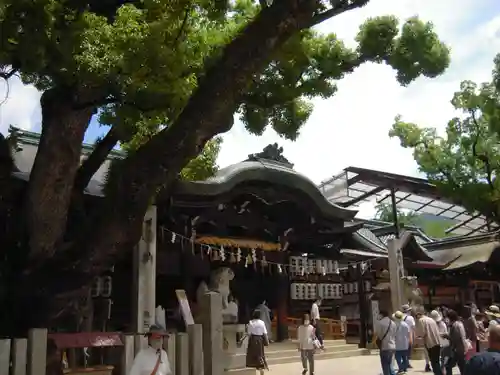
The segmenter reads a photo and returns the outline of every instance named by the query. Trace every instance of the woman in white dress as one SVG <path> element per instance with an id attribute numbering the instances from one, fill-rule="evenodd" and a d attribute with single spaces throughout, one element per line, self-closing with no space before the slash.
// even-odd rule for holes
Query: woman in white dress
<path id="1" fill-rule="evenodd" d="M 168 335 L 160 326 L 152 325 L 148 333 L 145 335 L 148 340 L 148 346 L 138 352 L 134 359 L 129 375 L 171 375 L 171 370 L 167 353 L 162 349 L 164 336 Z"/>

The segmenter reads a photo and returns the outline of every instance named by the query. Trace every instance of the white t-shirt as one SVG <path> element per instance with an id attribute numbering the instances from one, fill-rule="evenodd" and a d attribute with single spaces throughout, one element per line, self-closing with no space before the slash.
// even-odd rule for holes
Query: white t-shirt
<path id="1" fill-rule="evenodd" d="M 158 350 L 157 350 L 149 346 L 148 347 L 139 351 L 135 357 L 129 375 L 151 375 L 156 365 L 158 358 Z M 171 370 L 167 354 L 165 350 L 161 349 L 161 361 L 159 365 L 157 370 L 156 375 L 171 375 Z"/>
<path id="2" fill-rule="evenodd" d="M 396 324 L 388 317 L 384 317 L 375 324 L 375 333 L 377 337 L 382 341 L 381 346 L 381 350 L 395 350 L 395 344 Z"/>
<path id="3" fill-rule="evenodd" d="M 416 323 L 414 317 L 410 315 L 406 314 L 405 314 L 403 318 L 403 320 L 409 327 L 414 332 Z"/>
<path id="4" fill-rule="evenodd" d="M 320 318 L 319 307 L 317 303 L 315 303 L 317 302 L 313 303 L 311 309 L 310 318 L 313 320 L 319 320 Z"/>
<path id="5" fill-rule="evenodd" d="M 298 327 L 297 332 L 299 347 L 301 349 L 306 350 L 310 350 L 315 349 L 313 341 L 314 337 L 314 327 L 310 324 L 306 326 L 302 324 Z"/>
<path id="6" fill-rule="evenodd" d="M 248 323 L 247 328 L 247 333 L 250 335 L 254 335 L 258 336 L 267 335 L 267 330 L 264 322 L 260 319 L 253 319 Z"/>

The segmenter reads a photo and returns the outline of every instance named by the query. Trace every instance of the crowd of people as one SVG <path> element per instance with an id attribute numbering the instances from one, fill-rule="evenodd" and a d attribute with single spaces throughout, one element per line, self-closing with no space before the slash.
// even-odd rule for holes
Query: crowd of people
<path id="1" fill-rule="evenodd" d="M 466 305 L 460 312 L 444 307 L 433 310 L 428 313 L 422 308 L 413 309 L 408 305 L 403 305 L 400 310 L 391 315 L 386 311 L 380 311 L 380 320 L 375 324 L 374 331 L 377 338 L 376 342 L 380 350 L 380 358 L 383 375 L 405 374 L 412 367 L 410 362 L 412 350 L 418 339 L 423 344 L 426 363 L 424 371 L 433 373 L 437 375 L 452 375 L 453 369 L 457 366 L 461 375 L 500 375 L 500 308 L 494 305 L 482 312 L 474 305 Z M 482 349 L 481 344 L 487 342 L 487 348 Z M 393 362 L 396 362 L 396 370 Z"/>

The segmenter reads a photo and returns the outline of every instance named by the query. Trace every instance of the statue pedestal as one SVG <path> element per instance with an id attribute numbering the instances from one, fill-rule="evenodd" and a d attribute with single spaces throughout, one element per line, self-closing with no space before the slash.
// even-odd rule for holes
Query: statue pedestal
<path id="1" fill-rule="evenodd" d="M 248 341 L 249 340 L 245 339 L 241 348 L 237 346 L 237 334 L 241 334 L 241 337 L 245 332 L 245 324 L 223 324 L 223 351 L 225 359 L 225 363 L 224 368 L 226 371 L 232 368 L 236 367 L 240 367 L 240 364 L 233 363 L 233 359 L 235 359 L 236 355 L 246 353 L 246 346 Z M 242 356 L 238 356 L 236 357 L 242 358 Z"/>

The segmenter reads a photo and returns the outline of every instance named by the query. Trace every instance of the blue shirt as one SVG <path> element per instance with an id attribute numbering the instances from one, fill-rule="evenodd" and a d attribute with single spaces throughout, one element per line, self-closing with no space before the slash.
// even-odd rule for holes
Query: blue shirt
<path id="1" fill-rule="evenodd" d="M 468 361 L 465 367 L 465 375 L 500 375 L 500 352 L 492 350 L 489 350 L 475 355 Z"/>
<path id="2" fill-rule="evenodd" d="M 396 323 L 397 327 L 396 329 L 395 340 L 395 347 L 396 351 L 405 350 L 409 349 L 409 344 L 411 329 L 408 324 L 403 321 Z"/>

